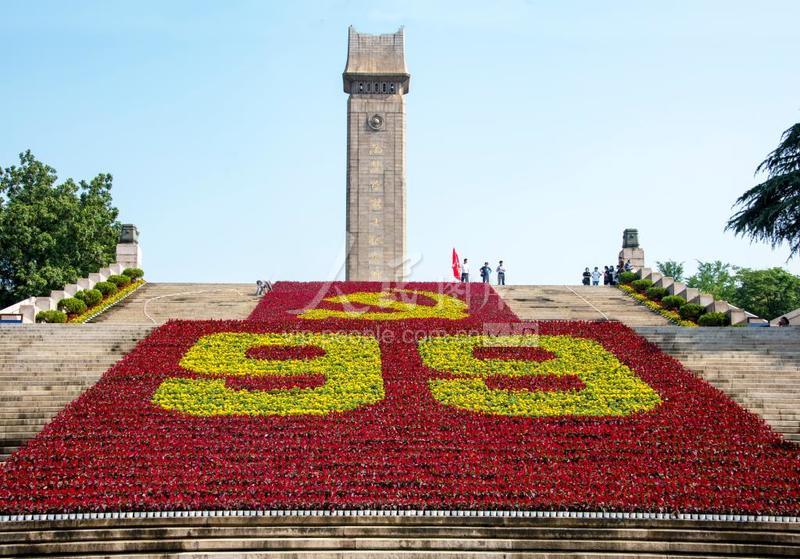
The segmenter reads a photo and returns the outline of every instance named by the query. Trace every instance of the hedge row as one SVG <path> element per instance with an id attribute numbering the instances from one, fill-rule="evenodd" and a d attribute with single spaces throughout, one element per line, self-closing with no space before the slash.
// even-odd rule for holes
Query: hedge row
<path id="1" fill-rule="evenodd" d="M 59 301 L 57 306 L 58 310 L 39 311 L 36 316 L 36 322 L 47 323 L 64 323 L 73 318 L 81 315 L 99 305 L 106 299 L 114 295 L 121 289 L 127 286 L 133 281 L 143 277 L 144 273 L 141 268 L 126 268 L 120 275 L 111 275 L 106 281 L 98 282 L 93 289 L 77 291 L 74 296 L 65 298 Z"/>

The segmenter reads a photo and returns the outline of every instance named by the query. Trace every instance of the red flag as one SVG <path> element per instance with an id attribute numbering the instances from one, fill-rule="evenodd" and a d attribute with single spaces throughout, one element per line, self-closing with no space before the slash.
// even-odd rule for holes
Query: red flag
<path id="1" fill-rule="evenodd" d="M 460 281 L 461 277 L 461 269 L 460 260 L 455 248 L 453 248 L 452 255 L 452 269 L 455 279 Z"/>

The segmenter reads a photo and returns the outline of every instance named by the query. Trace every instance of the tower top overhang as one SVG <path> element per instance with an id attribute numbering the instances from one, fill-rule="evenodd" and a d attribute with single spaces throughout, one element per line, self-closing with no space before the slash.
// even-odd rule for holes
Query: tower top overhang
<path id="1" fill-rule="evenodd" d="M 350 26 L 348 32 L 348 54 L 346 66 L 343 76 L 343 88 L 346 93 L 352 92 L 352 82 L 374 80 L 378 79 L 395 81 L 401 83 L 401 93 L 408 93 L 410 82 L 410 75 L 407 70 L 404 57 L 404 30 L 402 26 L 396 33 L 375 35 L 357 32 L 354 27 Z"/>

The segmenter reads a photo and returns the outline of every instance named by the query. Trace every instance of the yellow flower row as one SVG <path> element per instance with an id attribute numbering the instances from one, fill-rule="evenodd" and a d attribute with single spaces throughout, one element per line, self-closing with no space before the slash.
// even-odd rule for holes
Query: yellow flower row
<path id="1" fill-rule="evenodd" d="M 74 317 L 68 321 L 71 323 L 83 323 L 95 316 L 99 314 L 129 295 L 144 284 L 146 280 L 140 279 L 129 284 L 103 300 L 97 305 L 88 309 L 83 313 Z"/>
<path id="2" fill-rule="evenodd" d="M 685 327 L 697 327 L 697 325 L 693 322 L 682 319 L 679 313 L 665 308 L 658 303 L 650 300 L 646 295 L 636 292 L 633 288 L 628 285 L 618 285 L 619 288 L 628 295 L 649 309 L 657 313 L 678 325 Z"/>

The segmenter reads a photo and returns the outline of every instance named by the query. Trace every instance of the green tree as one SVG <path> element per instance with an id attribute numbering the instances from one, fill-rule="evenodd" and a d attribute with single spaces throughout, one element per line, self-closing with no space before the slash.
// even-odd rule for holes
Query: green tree
<path id="1" fill-rule="evenodd" d="M 703 292 L 710 294 L 716 299 L 730 301 L 734 296 L 736 288 L 736 280 L 735 276 L 737 268 L 730 264 L 719 261 L 709 262 L 698 261 L 697 273 L 687 279 L 687 286 L 700 289 Z"/>
<path id="2" fill-rule="evenodd" d="M 668 260 L 663 262 L 657 260 L 656 265 L 657 269 L 662 275 L 671 277 L 676 281 L 682 282 L 684 278 L 684 263 L 672 260 Z"/>
<path id="3" fill-rule="evenodd" d="M 761 270 L 753 270 L 745 268 L 738 270 L 736 278 L 738 284 L 733 299 L 728 301 L 765 319 L 771 320 L 781 315 L 800 307 L 800 277 L 796 276 L 781 268 L 776 268 Z"/>
<path id="4" fill-rule="evenodd" d="M 740 208 L 728 221 L 726 229 L 754 240 L 768 242 L 774 248 L 783 242 L 788 242 L 790 251 L 790 258 L 800 252 L 800 122 L 783 132 L 779 146 L 757 167 L 756 174 L 764 171 L 767 175 L 767 180 L 755 186 L 739 197 L 734 205 Z"/>
<path id="5" fill-rule="evenodd" d="M 29 150 L 19 155 L 20 165 L 0 170 L 0 308 L 27 297 L 44 295 L 57 288 L 95 271 L 113 261 L 115 247 L 119 234 L 118 211 L 112 204 L 111 192 L 112 178 L 111 174 L 99 174 L 89 182 L 83 180 L 76 184 L 71 178 L 57 185 L 56 170 L 39 161 Z"/>

